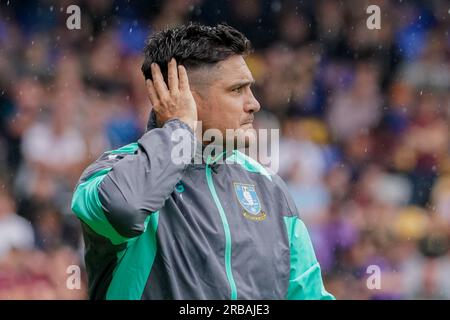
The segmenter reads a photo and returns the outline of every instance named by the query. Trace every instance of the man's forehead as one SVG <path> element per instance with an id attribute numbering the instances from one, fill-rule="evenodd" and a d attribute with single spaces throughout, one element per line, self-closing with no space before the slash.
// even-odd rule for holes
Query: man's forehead
<path id="1" fill-rule="evenodd" d="M 220 79 L 226 81 L 239 80 L 243 80 L 254 81 L 251 72 L 248 67 L 244 59 L 241 55 L 235 55 L 217 63 L 215 71 L 220 74 Z"/>

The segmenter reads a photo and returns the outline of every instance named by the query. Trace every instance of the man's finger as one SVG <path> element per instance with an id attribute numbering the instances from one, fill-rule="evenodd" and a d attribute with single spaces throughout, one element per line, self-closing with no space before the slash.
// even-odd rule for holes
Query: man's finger
<path id="1" fill-rule="evenodd" d="M 179 90 L 177 65 L 176 61 L 173 57 L 168 64 L 168 79 L 169 89 L 171 93 L 177 93 Z"/>
<path id="2" fill-rule="evenodd" d="M 190 90 L 188 76 L 185 67 L 181 65 L 178 66 L 178 70 L 180 85 L 180 90 L 184 91 L 186 90 Z"/>
<path id="3" fill-rule="evenodd" d="M 153 84 L 152 80 L 148 79 L 146 82 L 147 89 L 151 103 L 153 107 L 157 106 L 159 103 L 157 94 Z"/>
<path id="4" fill-rule="evenodd" d="M 168 100 L 169 96 L 168 88 L 167 87 L 162 75 L 159 65 L 155 63 L 152 63 L 151 66 L 152 75 L 153 79 L 153 84 L 157 94 L 159 100 L 166 101 Z"/>

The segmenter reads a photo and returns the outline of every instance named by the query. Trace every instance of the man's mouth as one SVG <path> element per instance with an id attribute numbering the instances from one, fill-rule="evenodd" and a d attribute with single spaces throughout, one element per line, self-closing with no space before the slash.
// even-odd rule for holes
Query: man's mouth
<path id="1" fill-rule="evenodd" d="M 241 127 L 244 128 L 253 128 L 253 122 L 248 122 L 241 124 Z"/>
<path id="2" fill-rule="evenodd" d="M 250 119 L 242 123 L 241 126 L 248 125 L 253 125 L 253 123 L 254 119 L 252 119 L 254 118 Z"/>

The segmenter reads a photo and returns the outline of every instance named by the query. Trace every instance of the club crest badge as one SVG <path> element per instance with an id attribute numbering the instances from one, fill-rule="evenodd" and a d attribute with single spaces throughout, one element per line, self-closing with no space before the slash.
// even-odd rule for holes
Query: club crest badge
<path id="1" fill-rule="evenodd" d="M 235 192 L 238 200 L 243 209 L 244 209 L 243 214 L 247 219 L 252 220 L 261 221 L 266 218 L 266 213 L 262 211 L 261 203 L 256 192 L 255 186 L 250 184 L 234 183 Z"/>

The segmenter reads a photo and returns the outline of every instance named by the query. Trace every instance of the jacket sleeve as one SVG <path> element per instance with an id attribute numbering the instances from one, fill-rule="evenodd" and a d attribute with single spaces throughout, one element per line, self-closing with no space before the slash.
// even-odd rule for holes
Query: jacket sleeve
<path id="1" fill-rule="evenodd" d="M 288 206 L 290 215 L 284 217 L 290 248 L 290 273 L 288 289 L 286 299 L 291 300 L 335 300 L 334 296 L 327 292 L 324 287 L 321 273 L 321 269 L 316 257 L 308 231 L 305 225 L 301 219 L 297 208 L 284 182 L 278 177 L 282 189 Z"/>
<path id="2" fill-rule="evenodd" d="M 185 169 L 192 159 L 195 142 L 193 131 L 188 125 L 176 118 L 165 123 L 163 127 L 151 130 L 144 134 L 137 142 L 115 150 L 107 152 L 85 170 L 75 190 L 72 200 L 72 210 L 81 220 L 97 233 L 110 239 L 113 244 L 118 244 L 140 235 L 145 231 L 151 213 L 158 211 L 173 191 L 174 187 L 181 179 Z M 184 157 L 184 161 L 174 161 L 172 155 L 181 150 L 180 145 L 191 147 L 183 150 L 189 151 Z"/>
<path id="3" fill-rule="evenodd" d="M 289 300 L 335 300 L 333 296 L 325 290 L 322 279 L 320 266 L 316 258 L 312 244 L 306 226 L 297 216 L 292 217 L 286 217 L 285 220 L 288 231 L 290 242 L 291 259 L 290 276 L 287 298 Z"/>

